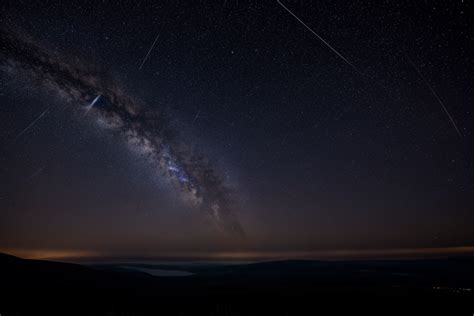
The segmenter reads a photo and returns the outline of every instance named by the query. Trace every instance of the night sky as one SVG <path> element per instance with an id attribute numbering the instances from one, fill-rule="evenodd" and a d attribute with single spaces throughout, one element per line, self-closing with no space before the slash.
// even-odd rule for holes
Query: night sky
<path id="1" fill-rule="evenodd" d="M 474 244 L 474 135 L 473 16 L 469 1 L 285 1 L 225 1 L 93 1 L 5 1 L 0 5 L 0 251 L 32 257 L 71 256 L 212 257 L 316 257 L 323 253 L 336 253 L 347 258 L 368 252 L 380 256 L 403 249 L 409 253 L 471 251 Z"/>

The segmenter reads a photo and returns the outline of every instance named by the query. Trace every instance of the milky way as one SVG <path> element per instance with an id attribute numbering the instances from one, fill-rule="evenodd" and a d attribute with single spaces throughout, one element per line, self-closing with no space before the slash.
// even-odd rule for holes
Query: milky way
<path id="1" fill-rule="evenodd" d="M 76 111 L 84 110 L 84 105 L 89 105 L 85 110 L 91 114 L 99 125 L 114 132 L 124 139 L 131 150 L 138 152 L 155 166 L 158 175 L 170 181 L 184 199 L 210 216 L 219 228 L 236 235 L 243 235 L 243 230 L 236 217 L 233 195 L 217 172 L 205 157 L 190 149 L 190 145 L 183 141 L 171 127 L 166 115 L 157 109 L 151 109 L 142 101 L 127 95 L 121 87 L 108 76 L 78 61 L 74 61 L 49 51 L 30 41 L 9 31 L 0 30 L 0 65 L 3 70 L 14 75 L 25 75 L 44 88 L 57 93 L 64 103 L 76 105 Z M 100 95 L 101 105 L 89 106 L 96 103 Z"/>

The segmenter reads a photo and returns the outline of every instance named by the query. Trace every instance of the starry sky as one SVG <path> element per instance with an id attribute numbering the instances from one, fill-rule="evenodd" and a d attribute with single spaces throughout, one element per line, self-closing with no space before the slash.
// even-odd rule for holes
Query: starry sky
<path id="1" fill-rule="evenodd" d="M 468 1 L 230 1 L 67 1 L 3 1 L 0 9 L 0 251 L 28 256 L 77 255 L 175 257 L 312 257 L 333 252 L 345 258 L 368 252 L 380 256 L 403 249 L 411 253 L 472 251 L 474 244 L 474 113 L 472 8 Z"/>

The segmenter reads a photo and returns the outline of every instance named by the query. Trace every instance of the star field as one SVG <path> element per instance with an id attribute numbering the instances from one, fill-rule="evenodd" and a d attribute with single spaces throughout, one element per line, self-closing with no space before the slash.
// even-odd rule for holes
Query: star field
<path id="1" fill-rule="evenodd" d="M 108 95 L 92 84 L 93 91 L 82 89 L 80 98 L 66 102 L 43 86 L 46 76 L 39 69 L 33 79 L 2 67 L 0 78 L 0 163 L 0 247 L 7 249 L 74 249 L 113 253 L 159 254 L 175 251 L 245 251 L 266 252 L 416 248 L 468 246 L 473 244 L 474 205 L 473 96 L 472 10 L 468 1 L 434 2 L 385 1 L 381 2 L 341 1 L 304 2 L 280 2 L 347 60 L 349 65 L 276 1 L 158 2 L 8 1 L 1 5 L 1 28 L 18 33 L 22 43 L 32 43 L 61 64 L 78 65 L 78 80 L 87 81 L 81 74 L 89 71 L 114 92 Z M 155 174 L 157 164 L 129 150 L 130 131 L 137 132 L 137 142 L 144 148 L 143 139 L 154 139 L 162 121 L 174 136 L 159 136 L 172 147 L 170 162 L 161 163 L 167 175 Z M 109 113 L 119 100 L 133 100 L 143 113 L 160 113 L 161 117 L 132 120 L 130 112 L 119 115 L 125 127 L 111 131 L 98 126 L 95 113 Z M 225 227 L 241 227 L 243 234 L 229 234 L 220 222 L 214 203 L 230 206 Z M 194 199 L 202 198 L 205 208 L 191 206 L 179 198 L 183 185 Z M 85 117 L 82 110 L 98 96 L 102 95 Z M 18 134 L 48 109 L 43 116 L 15 140 Z M 218 182 L 207 181 L 208 165 Z M 164 179 L 175 178 L 178 190 Z M 189 170 L 190 166 L 200 165 L 198 174 Z M 75 88 L 73 81 L 57 80 Z M 184 155 L 176 148 L 187 147 Z"/>

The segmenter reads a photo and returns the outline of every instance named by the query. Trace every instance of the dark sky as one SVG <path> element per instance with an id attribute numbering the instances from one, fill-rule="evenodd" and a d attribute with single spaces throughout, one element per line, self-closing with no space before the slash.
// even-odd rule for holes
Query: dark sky
<path id="1" fill-rule="evenodd" d="M 175 253 L 211 255 L 222 253 L 309 253 L 321 251 L 353 251 L 464 247 L 474 246 L 474 134 L 473 17 L 467 1 L 291 1 L 281 2 L 333 48 L 334 52 L 276 1 L 163 1 L 6 1 L 1 3 L 0 142 L 0 247 L 1 251 L 86 252 L 108 255 L 166 256 Z"/>

